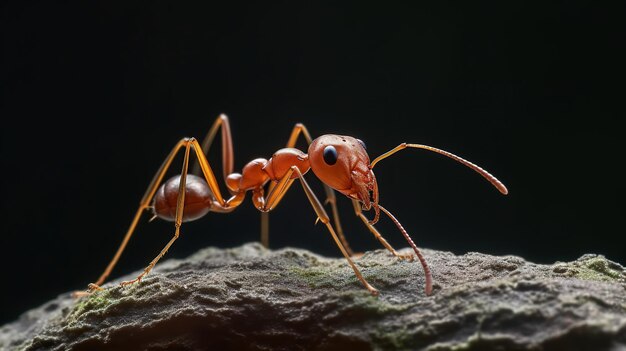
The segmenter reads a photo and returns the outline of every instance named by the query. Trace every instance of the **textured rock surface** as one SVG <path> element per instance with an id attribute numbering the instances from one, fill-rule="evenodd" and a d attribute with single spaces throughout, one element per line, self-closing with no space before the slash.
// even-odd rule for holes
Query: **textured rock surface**
<path id="1" fill-rule="evenodd" d="M 433 296 L 425 297 L 423 272 L 418 262 L 398 261 L 383 249 L 367 253 L 356 262 L 368 280 L 381 291 L 381 297 L 373 297 L 360 285 L 345 260 L 324 258 L 301 249 L 266 250 L 257 244 L 249 244 L 236 248 L 224 250 L 210 248 L 204 249 L 184 260 L 169 260 L 162 263 L 140 284 L 124 288 L 109 283 L 106 290 L 75 301 L 67 293 L 23 315 L 19 320 L 0 328 L 0 348 L 11 350 L 167 350 L 226 349 L 248 350 L 515 350 L 626 350 L 626 272 L 623 267 L 600 256 L 586 255 L 573 262 L 537 265 L 514 256 L 494 256 L 472 253 L 459 256 L 446 252 L 423 250 L 433 272 L 435 287 Z"/>

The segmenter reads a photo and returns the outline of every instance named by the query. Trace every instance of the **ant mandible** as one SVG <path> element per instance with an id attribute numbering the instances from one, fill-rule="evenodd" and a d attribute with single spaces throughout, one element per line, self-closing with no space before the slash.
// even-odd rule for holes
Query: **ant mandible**
<path id="1" fill-rule="evenodd" d="M 255 207 L 262 212 L 261 242 L 268 247 L 268 213 L 277 206 L 294 181 L 298 178 L 318 220 L 325 225 L 359 280 L 374 295 L 378 295 L 378 291 L 366 281 L 351 258 L 353 254 L 341 230 L 334 191 L 338 191 L 352 200 L 356 214 L 379 241 L 397 258 L 413 261 L 413 254 L 401 255 L 386 241 L 374 226 L 380 218 L 380 210 L 389 217 L 403 235 L 422 264 L 426 279 L 425 292 L 428 296 L 432 291 L 432 276 L 426 260 L 400 223 L 389 211 L 379 204 L 378 185 L 372 169 L 380 161 L 406 148 L 424 149 L 446 156 L 467 166 L 481 175 L 503 194 L 508 194 L 507 188 L 497 179 L 479 166 L 449 152 L 426 145 L 403 143 L 374 159 L 371 163 L 363 142 L 355 137 L 327 134 L 313 140 L 304 125 L 299 123 L 295 125 L 285 148 L 276 151 L 269 160 L 262 158 L 254 159 L 244 166 L 241 173 L 234 173 L 234 154 L 228 117 L 222 114 L 216 120 L 201 145 L 195 138 L 184 138 L 177 142 L 156 173 L 141 201 L 138 209 L 116 253 L 98 280 L 90 285 L 87 294 L 100 288 L 120 258 L 144 211 L 152 210 L 154 216 L 175 223 L 174 236 L 138 277 L 132 280 L 121 282 L 122 287 L 138 282 L 153 268 L 179 236 L 182 222 L 197 220 L 210 212 L 229 213 L 242 203 L 248 191 L 252 191 L 252 200 Z M 223 174 L 231 198 L 224 199 L 212 168 L 207 159 L 208 150 L 221 127 Z M 303 176 L 310 170 L 323 182 L 327 197 L 332 209 L 336 232 L 324 207 L 310 188 Z M 184 158 L 181 173 L 161 184 L 165 175 L 175 157 L 184 148 Z M 301 133 L 309 144 L 308 154 L 294 147 Z M 188 172 L 191 150 L 196 154 L 197 163 L 191 173 Z M 370 221 L 361 211 L 374 209 L 374 218 Z M 198 165 L 204 178 L 193 174 L 198 172 Z"/>

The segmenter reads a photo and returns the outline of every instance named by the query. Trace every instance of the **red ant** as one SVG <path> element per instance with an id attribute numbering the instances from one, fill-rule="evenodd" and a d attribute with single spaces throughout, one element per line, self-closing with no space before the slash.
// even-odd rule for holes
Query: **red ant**
<path id="1" fill-rule="evenodd" d="M 295 180 L 299 179 L 305 193 L 317 216 L 317 220 L 325 224 L 337 245 L 360 281 L 375 296 L 379 292 L 365 280 L 351 258 L 353 254 L 341 230 L 333 188 L 352 200 L 356 214 L 373 234 L 395 257 L 412 261 L 413 254 L 402 255 L 392 248 L 373 225 L 379 220 L 381 210 L 389 217 L 405 237 L 423 266 L 426 279 L 425 291 L 428 296 L 432 291 L 432 276 L 425 259 L 398 220 L 380 204 L 377 182 L 372 170 L 378 162 L 405 148 L 415 148 L 429 150 L 451 158 L 469 167 L 485 178 L 503 194 L 508 194 L 507 188 L 493 176 L 478 166 L 447 151 L 424 145 L 403 143 L 374 159 L 371 163 L 363 142 L 353 137 L 329 134 L 321 136 L 313 140 L 305 126 L 299 123 L 295 125 L 285 148 L 276 151 L 270 159 L 257 158 L 245 165 L 241 173 L 234 173 L 234 154 L 228 117 L 220 114 L 201 145 L 195 138 L 183 138 L 174 147 L 157 172 L 140 202 L 139 207 L 123 240 L 114 257 L 96 282 L 89 285 L 89 291 L 98 290 L 113 269 L 134 231 L 143 212 L 150 209 L 156 217 L 175 223 L 174 236 L 138 277 L 132 280 L 121 282 L 122 286 L 139 282 L 157 263 L 179 236 L 182 223 L 198 219 L 210 212 L 229 213 L 242 203 L 247 192 L 251 190 L 253 205 L 262 213 L 261 243 L 268 247 L 268 212 L 276 207 Z M 223 174 L 230 196 L 227 200 L 223 196 L 212 168 L 206 156 L 217 132 L 221 127 Z M 332 208 L 336 232 L 326 211 L 303 177 L 310 169 L 324 183 L 327 199 Z M 184 149 L 184 157 L 181 174 L 171 178 L 161 185 L 166 172 L 180 149 Z M 294 147 L 301 133 L 309 144 L 308 154 Z M 195 153 L 198 162 L 191 173 L 188 172 L 191 149 Z M 374 209 L 374 218 L 370 221 L 361 211 Z M 198 164 L 204 178 L 197 176 Z"/>

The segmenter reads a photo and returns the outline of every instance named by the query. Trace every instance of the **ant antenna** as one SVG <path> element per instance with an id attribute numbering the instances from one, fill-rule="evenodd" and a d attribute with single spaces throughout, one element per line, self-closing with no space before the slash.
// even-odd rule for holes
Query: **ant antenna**
<path id="1" fill-rule="evenodd" d="M 370 165 L 370 170 L 374 167 L 376 163 L 394 154 L 395 153 L 408 147 L 429 150 L 448 157 L 470 168 L 478 173 L 488 181 L 504 195 L 508 194 L 508 190 L 505 185 L 487 171 L 471 162 L 449 152 L 430 146 L 418 144 L 412 144 L 402 143 L 400 145 L 376 158 Z"/>
<path id="2" fill-rule="evenodd" d="M 430 295 L 432 292 L 432 275 L 429 267 L 425 259 L 409 235 L 398 220 L 387 210 L 382 206 L 377 206 L 390 218 L 401 232 L 409 244 L 413 249 L 416 255 L 420 261 L 423 267 L 425 275 L 425 291 L 426 295 Z"/>

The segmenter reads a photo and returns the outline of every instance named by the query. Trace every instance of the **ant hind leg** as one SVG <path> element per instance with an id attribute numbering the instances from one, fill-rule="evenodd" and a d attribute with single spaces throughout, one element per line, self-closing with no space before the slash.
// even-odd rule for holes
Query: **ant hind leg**
<path id="1" fill-rule="evenodd" d="M 150 203 L 172 162 L 180 149 L 188 144 L 188 139 L 181 139 L 172 149 L 161 165 L 151 181 L 140 202 L 139 206 L 127 231 L 117 251 L 103 272 L 95 283 L 89 283 L 87 291 L 77 291 L 73 293 L 74 298 L 86 295 L 98 290 L 103 290 L 100 286 L 104 283 L 119 260 L 121 255 L 125 249 L 131 237 L 134 233 L 138 223 L 144 211 L 150 208 Z"/>
<path id="2" fill-rule="evenodd" d="M 157 263 L 165 254 L 171 246 L 178 238 L 180 234 L 180 228 L 182 224 L 184 209 L 184 202 L 186 186 L 186 181 L 188 170 L 190 149 L 193 139 L 187 139 L 185 142 L 185 152 L 179 185 L 176 210 L 175 223 L 175 231 L 174 236 L 144 270 L 141 274 L 134 279 L 129 281 L 124 281 L 119 285 L 126 286 L 141 281 L 142 278 L 152 270 Z"/>

